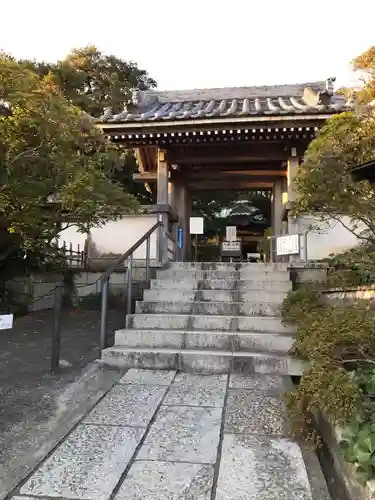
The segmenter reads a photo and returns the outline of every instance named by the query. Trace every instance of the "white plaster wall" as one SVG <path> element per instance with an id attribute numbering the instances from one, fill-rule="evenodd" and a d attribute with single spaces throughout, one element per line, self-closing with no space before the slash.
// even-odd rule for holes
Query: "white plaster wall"
<path id="1" fill-rule="evenodd" d="M 115 221 L 110 221 L 102 227 L 96 227 L 91 229 L 91 239 L 94 255 L 99 257 L 104 254 L 123 254 L 141 238 L 157 221 L 157 215 L 135 215 L 133 216 L 127 216 Z M 74 249 L 76 251 L 78 243 L 83 250 L 86 235 L 78 233 L 74 226 L 60 232 L 60 245 L 65 240 L 68 247 L 71 241 Z M 150 258 L 153 260 L 157 258 L 157 231 L 151 236 L 150 253 Z M 135 259 L 143 260 L 146 256 L 146 241 L 134 254 Z"/>
<path id="2" fill-rule="evenodd" d="M 298 217 L 298 223 L 299 231 L 303 232 L 309 230 L 307 237 L 308 260 L 317 260 L 325 258 L 332 254 L 342 252 L 357 245 L 361 241 L 347 229 L 338 221 L 334 220 L 327 220 L 323 222 L 316 217 L 310 216 Z M 342 219 L 345 224 L 350 227 L 350 218 L 343 215 Z M 308 230 L 311 225 L 317 226 L 321 229 Z"/>

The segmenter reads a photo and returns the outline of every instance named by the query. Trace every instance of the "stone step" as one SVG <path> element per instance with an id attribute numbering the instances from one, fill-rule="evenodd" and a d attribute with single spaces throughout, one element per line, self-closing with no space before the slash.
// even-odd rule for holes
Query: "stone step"
<path id="1" fill-rule="evenodd" d="M 287 294 L 287 291 L 261 290 L 246 291 L 230 290 L 190 290 L 175 288 L 177 289 L 159 289 L 153 288 L 144 291 L 144 300 L 153 302 L 158 301 L 178 302 L 182 301 L 217 302 L 250 302 L 254 301 L 281 304 Z"/>
<path id="2" fill-rule="evenodd" d="M 220 350 L 199 350 L 155 348 L 128 348 L 115 346 L 104 350 L 102 354 L 102 363 L 123 368 L 138 368 L 179 370 L 185 372 L 208 373 L 256 373 L 290 375 L 301 375 L 304 367 L 304 362 L 284 355 L 250 352 L 232 352 Z"/>
<path id="3" fill-rule="evenodd" d="M 212 302 L 188 301 L 184 302 L 170 301 L 143 301 L 136 304 L 136 313 L 158 314 L 162 313 L 181 314 L 223 315 L 236 316 L 277 316 L 279 313 L 280 305 L 276 303 L 258 302 Z"/>
<path id="4" fill-rule="evenodd" d="M 191 279 L 184 278 L 186 279 L 152 279 L 150 285 L 151 289 L 163 290 L 168 289 L 193 290 L 199 289 L 204 290 L 237 290 L 242 292 L 251 291 L 258 291 L 265 290 L 269 291 L 286 292 L 292 289 L 292 283 L 289 281 L 278 282 L 278 281 L 241 280 L 230 280 L 224 279 L 220 280 L 214 279 L 201 280 L 190 278 Z"/>
<path id="5" fill-rule="evenodd" d="M 135 329 L 144 329 L 149 330 L 153 329 L 164 330 L 196 330 L 237 331 L 280 333 L 294 333 L 294 329 L 289 326 L 283 325 L 281 319 L 277 317 L 257 316 L 236 316 L 204 315 L 162 314 L 134 314 L 128 316 L 126 320 L 126 328 Z"/>
<path id="6" fill-rule="evenodd" d="M 270 271 L 287 271 L 289 267 L 289 263 L 249 263 L 245 262 L 241 263 L 210 262 L 209 262 L 171 262 L 167 264 L 167 269 L 186 269 L 209 270 L 239 270 L 248 269 L 256 272 L 265 270 Z"/>
<path id="7" fill-rule="evenodd" d="M 293 344 L 294 338 L 291 334 L 257 333 L 251 332 L 223 332 L 191 331 L 169 330 L 142 330 L 122 329 L 115 332 L 115 347 L 124 346 L 133 348 L 137 347 L 166 348 L 209 349 L 235 351 L 251 351 L 283 353 L 287 353 Z"/>
<path id="8" fill-rule="evenodd" d="M 224 269 L 220 270 L 211 270 L 181 269 L 167 269 L 157 271 L 157 279 L 168 279 L 180 280 L 192 278 L 192 279 L 205 280 L 217 279 L 220 280 L 248 280 L 252 279 L 262 281 L 270 281 L 281 282 L 290 281 L 290 272 L 267 271 L 267 270 L 257 272 L 245 269 L 240 271 Z"/>

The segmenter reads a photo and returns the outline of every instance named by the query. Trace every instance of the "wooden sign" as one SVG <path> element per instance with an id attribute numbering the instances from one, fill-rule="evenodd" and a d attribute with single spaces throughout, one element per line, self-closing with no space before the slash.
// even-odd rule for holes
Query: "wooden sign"
<path id="1" fill-rule="evenodd" d="M 299 234 L 293 234 L 291 235 L 287 235 L 276 238 L 276 252 L 278 256 L 287 255 L 294 255 L 299 254 L 300 250 L 299 239 Z"/>

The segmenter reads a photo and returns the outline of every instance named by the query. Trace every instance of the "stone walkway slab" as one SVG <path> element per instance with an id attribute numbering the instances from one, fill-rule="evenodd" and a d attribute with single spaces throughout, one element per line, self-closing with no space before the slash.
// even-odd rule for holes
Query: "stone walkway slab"
<path id="1" fill-rule="evenodd" d="M 283 438 L 277 438 L 271 439 L 267 437 L 236 435 L 224 435 L 221 464 L 216 495 L 216 500 L 312 500 L 308 478 L 301 452 L 297 444 Z"/>
<path id="2" fill-rule="evenodd" d="M 298 444 L 284 437 L 284 419 L 281 392 L 284 382 L 283 377 L 230 375 L 229 380 L 227 375 L 201 375 L 169 371 L 159 372 L 132 369 L 107 394 L 87 417 L 23 485 L 12 500 L 180 500 L 313 500 L 303 456 Z"/>
<path id="3" fill-rule="evenodd" d="M 227 380 L 227 375 L 197 375 L 184 373 L 178 375 L 170 388 L 164 404 L 167 405 L 182 405 L 206 407 L 223 407 L 226 390 Z"/>
<path id="4" fill-rule="evenodd" d="M 166 386 L 123 385 L 122 385 L 117 385 L 108 393 L 86 418 L 85 423 L 127 426 L 133 426 L 146 427 L 150 421 L 154 413 L 161 401 L 167 389 Z"/>
<path id="5" fill-rule="evenodd" d="M 221 408 L 197 408 L 185 406 L 165 406 L 159 410 L 156 420 L 152 426 L 139 453 L 138 458 L 166 461 L 183 461 L 187 462 L 212 464 L 216 463 L 217 448 L 219 444 L 219 440 L 222 412 Z"/>
<path id="6" fill-rule="evenodd" d="M 144 432 L 141 428 L 98 426 L 81 424 L 76 429 L 56 451 L 34 474 L 21 489 L 20 494 L 39 496 L 54 497 L 62 497 L 68 499 L 107 500 L 120 479 Z"/>
<path id="7" fill-rule="evenodd" d="M 266 435 L 283 435 L 285 432 L 285 421 L 283 403 L 280 396 L 278 397 L 268 394 L 254 392 L 248 389 L 230 389 L 228 395 L 225 425 L 225 432 Z"/>
<path id="8" fill-rule="evenodd" d="M 115 498 L 115 500 L 210 500 L 214 474 L 214 468 L 210 465 L 183 463 L 157 462 L 146 461 L 136 461 Z"/>
<path id="9" fill-rule="evenodd" d="M 120 379 L 119 383 L 126 384 L 134 384 L 155 385 L 159 385 L 166 386 L 170 385 L 176 375 L 175 371 L 152 370 L 148 370 L 136 369 L 132 368 Z"/>

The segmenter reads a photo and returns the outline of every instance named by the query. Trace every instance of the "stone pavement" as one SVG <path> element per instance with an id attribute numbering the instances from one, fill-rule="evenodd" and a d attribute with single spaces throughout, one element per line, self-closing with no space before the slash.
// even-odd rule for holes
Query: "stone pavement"
<path id="1" fill-rule="evenodd" d="M 26 480 L 10 498 L 14 500 L 26 500 L 44 498 L 95 500 L 308 500 L 313 498 L 302 453 L 298 445 L 286 437 L 286 433 L 281 394 L 285 387 L 281 376 L 196 375 L 171 371 L 156 371 L 131 369 L 110 390 L 52 453 Z"/>
<path id="2" fill-rule="evenodd" d="M 119 378 L 120 374 L 109 374 L 98 372 L 97 367 L 85 366 L 98 357 L 99 341 L 100 310 L 64 310 L 61 321 L 61 359 L 64 365 L 59 374 L 50 376 L 49 371 L 51 348 L 51 332 L 53 321 L 53 311 L 40 311 L 16 318 L 13 329 L 0 331 L 0 500 L 26 475 L 43 456 L 44 451 L 59 441 L 70 428 L 70 422 L 82 416 L 96 401 L 102 391 L 106 392 L 111 387 L 111 378 Z M 124 312 L 109 310 L 109 332 L 121 328 L 124 323 Z"/>

